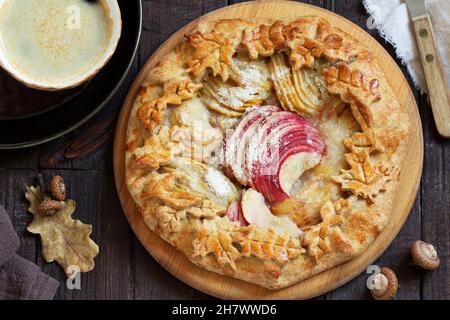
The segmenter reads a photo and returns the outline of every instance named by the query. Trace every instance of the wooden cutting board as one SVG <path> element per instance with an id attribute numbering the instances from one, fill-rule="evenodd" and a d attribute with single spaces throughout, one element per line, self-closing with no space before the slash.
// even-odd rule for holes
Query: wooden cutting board
<path id="1" fill-rule="evenodd" d="M 421 123 L 414 97 L 407 82 L 397 64 L 377 41 L 356 25 L 340 16 L 326 10 L 314 6 L 293 2 L 273 1 L 258 1 L 243 3 L 219 9 L 192 22 L 170 37 L 150 58 L 137 77 L 125 101 L 121 112 L 115 137 L 114 158 L 115 179 L 121 203 L 129 222 L 138 238 L 151 255 L 168 271 L 181 280 L 199 290 L 216 297 L 227 299 L 307 299 L 326 293 L 344 284 L 362 272 L 379 257 L 395 238 L 410 212 L 420 182 L 423 160 L 423 141 Z M 378 60 L 391 85 L 398 96 L 399 100 L 406 110 L 411 122 L 411 134 L 408 151 L 401 171 L 400 186 L 389 223 L 382 233 L 364 254 L 353 260 L 321 273 L 298 284 L 281 290 L 271 291 L 243 281 L 219 275 L 196 266 L 170 245 L 161 239 L 147 228 L 125 185 L 124 172 L 125 138 L 129 113 L 143 79 L 151 68 L 183 39 L 184 35 L 194 28 L 200 21 L 227 18 L 273 18 L 305 16 L 314 15 L 321 16 L 357 39 L 371 51 Z"/>

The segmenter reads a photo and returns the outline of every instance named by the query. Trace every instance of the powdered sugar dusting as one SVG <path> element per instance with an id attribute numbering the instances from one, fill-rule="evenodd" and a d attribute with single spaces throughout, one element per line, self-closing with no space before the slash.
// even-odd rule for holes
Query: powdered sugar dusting
<path id="1" fill-rule="evenodd" d="M 220 196 L 224 196 L 229 194 L 232 192 L 231 187 L 229 183 L 223 175 L 218 171 L 212 168 L 208 168 L 208 170 L 205 176 L 205 179 L 207 183 L 213 191 L 215 193 Z"/>

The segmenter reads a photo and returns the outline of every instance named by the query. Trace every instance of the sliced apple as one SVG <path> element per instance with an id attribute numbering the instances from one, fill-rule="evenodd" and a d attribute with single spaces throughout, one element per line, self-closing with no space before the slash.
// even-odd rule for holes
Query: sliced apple
<path id="1" fill-rule="evenodd" d="M 256 179 L 259 174 L 259 168 L 270 166 L 275 172 L 278 165 L 278 162 L 266 162 L 266 156 L 269 143 L 273 138 L 274 134 L 286 128 L 292 127 L 297 128 L 298 126 L 298 116 L 292 113 L 286 112 L 281 112 L 283 113 L 275 114 L 265 120 L 268 120 L 261 124 L 258 134 L 250 141 L 248 148 L 246 164 L 246 174 L 251 177 L 251 186 L 256 189 Z"/>
<path id="2" fill-rule="evenodd" d="M 264 61 L 256 60 L 249 61 L 233 58 L 233 62 L 231 66 L 230 81 L 223 82 L 220 78 L 211 76 L 207 77 L 203 83 L 203 87 L 201 92 L 201 96 L 212 110 L 225 115 L 240 113 L 240 115 L 252 106 L 261 104 L 269 98 L 272 87 L 272 82 L 268 79 L 269 73 L 267 65 Z"/>
<path id="3" fill-rule="evenodd" d="M 283 111 L 277 107 L 269 106 L 262 106 L 246 112 L 232 134 L 226 138 L 224 156 L 225 164 L 224 168 L 226 173 L 245 186 L 249 186 L 261 193 L 271 203 L 284 201 L 289 196 L 293 186 L 303 173 L 319 163 L 325 150 L 325 146 L 320 134 L 313 124 L 294 113 Z"/>
<path id="4" fill-rule="evenodd" d="M 226 215 L 231 221 L 239 221 L 241 225 L 242 226 L 246 226 L 249 224 L 244 217 L 241 206 L 241 202 L 234 202 L 229 205 L 229 206 L 227 210 Z"/>
<path id="5" fill-rule="evenodd" d="M 314 89 L 310 80 L 307 76 L 306 71 L 302 69 L 303 70 L 293 70 L 292 72 L 294 84 L 301 99 L 308 109 L 314 110 L 318 110 L 321 104 L 321 103 L 317 96 L 314 95 Z"/>
<path id="6" fill-rule="evenodd" d="M 281 188 L 286 194 L 290 194 L 292 189 L 295 184 L 299 179 L 304 172 L 314 167 L 320 162 L 321 158 L 320 154 L 316 153 L 298 153 L 287 158 L 281 167 L 279 174 L 279 180 Z"/>
<path id="7" fill-rule="evenodd" d="M 249 224 L 253 224 L 260 229 L 268 229 L 270 228 L 280 234 L 289 233 L 294 237 L 298 237 L 303 233 L 287 216 L 277 216 L 273 215 L 266 203 L 262 194 L 253 189 L 248 189 L 243 194 L 241 202 L 241 206 L 244 218 Z"/>
<path id="8" fill-rule="evenodd" d="M 319 132 L 307 121 L 300 118 L 296 121 L 291 120 L 287 126 L 280 126 L 280 129 L 273 129 L 272 131 L 261 144 L 262 151 L 254 170 L 253 181 L 255 188 L 263 194 L 269 202 L 279 202 L 285 200 L 290 194 L 292 186 L 305 170 L 309 169 L 319 163 L 325 148 L 323 141 L 320 136 Z M 292 184 L 289 180 L 285 180 L 286 175 L 280 178 L 280 172 L 287 173 L 292 179 Z M 304 156 L 299 156 L 290 160 L 287 164 L 285 162 L 292 156 L 297 154 L 304 154 Z M 296 160 L 304 162 L 297 165 L 292 165 Z M 282 170 L 285 165 L 287 165 L 286 169 Z M 292 170 L 299 170 L 294 172 Z"/>
<path id="9" fill-rule="evenodd" d="M 232 133 L 227 135 L 224 146 L 224 167 L 226 172 L 230 174 L 239 182 L 244 185 L 247 185 L 248 181 L 244 173 L 243 166 L 245 159 L 245 153 L 244 155 L 245 146 L 250 137 L 254 134 L 258 124 L 261 121 L 272 113 L 282 110 L 274 106 L 264 106 L 260 107 L 258 106 L 250 109 L 245 113 L 237 126 Z"/>
<path id="10" fill-rule="evenodd" d="M 279 128 L 280 125 L 287 125 L 291 122 L 287 121 L 294 116 L 296 116 L 291 113 L 287 112 L 274 112 L 269 116 L 264 119 L 260 124 L 257 131 L 249 141 L 246 146 L 245 155 L 245 164 L 244 171 L 250 186 L 255 189 L 254 179 L 254 175 L 255 169 L 258 165 L 263 144 L 267 136 L 271 133 L 274 128 Z"/>

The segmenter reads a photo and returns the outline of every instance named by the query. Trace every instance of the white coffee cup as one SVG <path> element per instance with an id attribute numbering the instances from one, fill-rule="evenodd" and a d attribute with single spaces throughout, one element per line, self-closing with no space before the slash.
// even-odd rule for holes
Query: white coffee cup
<path id="1" fill-rule="evenodd" d="M 0 64 L 10 75 L 30 88 L 49 91 L 57 91 L 75 87 L 87 81 L 97 74 L 107 63 L 115 51 L 121 35 L 122 23 L 120 10 L 117 0 L 99 0 L 92 2 L 85 0 L 0 0 Z"/>

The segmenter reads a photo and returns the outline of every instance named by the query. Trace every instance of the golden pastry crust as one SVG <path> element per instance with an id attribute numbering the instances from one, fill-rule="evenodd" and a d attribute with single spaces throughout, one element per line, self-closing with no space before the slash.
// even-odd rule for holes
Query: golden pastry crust
<path id="1" fill-rule="evenodd" d="M 377 63 L 366 49 L 350 36 L 318 17 L 302 17 L 294 20 L 222 20 L 202 23 L 149 73 L 132 109 L 128 127 L 126 161 L 126 183 L 148 227 L 183 253 L 194 263 L 206 269 L 273 289 L 286 287 L 358 256 L 377 238 L 389 219 L 409 130 L 409 120 Z M 273 81 L 275 98 L 286 110 L 316 117 L 347 112 L 355 123 L 353 132 L 341 139 L 343 162 L 337 173 L 319 173 L 326 178 L 334 196 L 327 199 L 311 219 L 315 224 L 300 225 L 301 236 L 295 237 L 288 233 L 278 233 L 271 228 L 261 229 L 252 224 L 244 226 L 225 217 L 228 204 L 238 200 L 238 189 L 223 175 L 219 167 L 194 161 L 179 161 L 179 153 L 189 147 L 173 132 L 190 132 L 190 121 L 200 120 L 193 115 L 187 120 L 182 120 L 183 114 L 170 117 L 171 109 L 191 100 L 194 106 L 209 76 L 225 82 L 235 79 L 235 57 L 244 54 L 249 61 L 264 61 L 272 58 L 272 69 L 288 67 L 292 81 Z M 301 72 L 316 65 L 319 61 L 326 66 L 319 69 L 326 92 L 315 92 L 318 100 L 332 97 L 339 102 L 332 107 L 314 105 L 315 95 L 306 99 L 301 95 L 285 95 L 290 86 L 297 86 L 296 78 Z M 249 105 L 239 103 L 239 109 L 227 109 L 222 102 L 209 108 L 215 115 L 215 125 L 205 124 L 216 141 L 218 129 L 228 125 L 224 118 L 238 118 Z M 207 184 L 209 175 L 217 177 L 226 188 L 222 196 L 213 193 Z"/>

